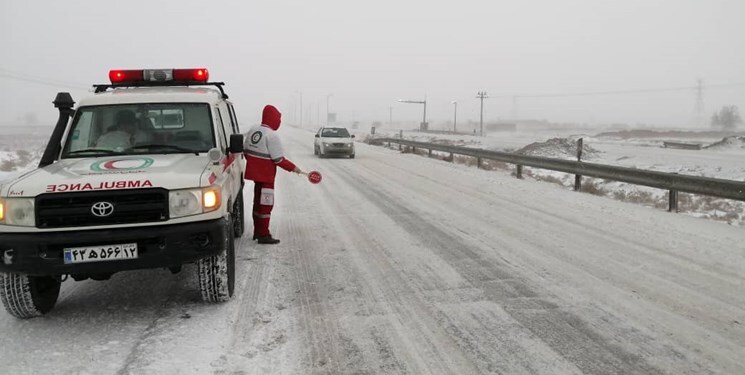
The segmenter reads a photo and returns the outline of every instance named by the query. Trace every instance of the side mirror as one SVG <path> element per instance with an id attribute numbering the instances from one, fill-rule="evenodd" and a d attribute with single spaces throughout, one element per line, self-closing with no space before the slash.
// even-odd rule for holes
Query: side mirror
<path id="1" fill-rule="evenodd" d="M 351 138 L 355 138 L 355 135 L 351 135 Z"/>
<path id="2" fill-rule="evenodd" d="M 320 138 L 320 135 L 319 134 L 315 134 L 315 138 Z"/>
<path id="3" fill-rule="evenodd" d="M 243 134 L 232 134 L 230 137 L 230 141 L 229 152 L 232 153 L 241 153 L 244 151 L 243 146 L 244 141 Z"/>

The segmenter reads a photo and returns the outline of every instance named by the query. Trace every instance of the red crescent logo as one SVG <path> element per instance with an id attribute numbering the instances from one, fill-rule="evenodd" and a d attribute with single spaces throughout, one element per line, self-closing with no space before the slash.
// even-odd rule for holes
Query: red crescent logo
<path id="1" fill-rule="evenodd" d="M 110 160 L 103 164 L 103 168 L 108 169 L 117 169 L 114 165 L 114 163 L 121 161 L 119 160 Z"/>

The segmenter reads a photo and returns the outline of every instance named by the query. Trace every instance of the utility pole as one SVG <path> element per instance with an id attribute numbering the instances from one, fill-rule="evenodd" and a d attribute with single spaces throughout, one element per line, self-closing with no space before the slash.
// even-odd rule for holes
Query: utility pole
<path id="1" fill-rule="evenodd" d="M 300 113 L 299 120 L 299 127 L 302 128 L 303 124 L 303 109 L 302 98 L 303 100 L 302 92 L 298 92 L 299 96 L 299 103 L 300 101 L 299 108 Z"/>
<path id="2" fill-rule="evenodd" d="M 423 105 L 423 119 L 421 127 L 420 126 L 421 130 L 428 130 L 428 125 L 426 119 L 426 111 L 427 105 L 426 94 L 424 100 Z"/>
<path id="3" fill-rule="evenodd" d="M 333 93 L 331 93 L 326 96 L 326 126 L 330 125 L 329 122 L 329 105 L 330 97 L 333 96 Z"/>
<path id="4" fill-rule="evenodd" d="M 454 114 L 453 129 L 453 133 L 457 133 L 457 101 L 453 101 L 452 103 L 454 104 Z"/>
<path id="5" fill-rule="evenodd" d="M 696 94 L 696 101 L 694 109 L 694 116 L 695 125 L 703 127 L 704 123 L 705 113 L 704 100 L 703 83 L 703 79 L 697 79 Z"/>
<path id="6" fill-rule="evenodd" d="M 479 91 L 477 94 L 477 98 L 479 98 L 481 103 L 480 116 L 480 136 L 484 137 L 483 124 L 483 100 L 488 97 L 486 92 L 484 91 Z"/>

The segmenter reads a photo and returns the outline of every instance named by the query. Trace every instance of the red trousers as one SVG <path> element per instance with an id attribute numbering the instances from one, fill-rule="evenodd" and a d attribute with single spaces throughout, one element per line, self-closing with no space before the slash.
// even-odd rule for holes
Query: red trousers
<path id="1" fill-rule="evenodd" d="M 270 235 L 269 226 L 272 211 L 274 203 L 274 183 L 261 182 L 255 181 L 253 207 L 252 215 L 254 224 L 254 236 L 265 236 Z"/>

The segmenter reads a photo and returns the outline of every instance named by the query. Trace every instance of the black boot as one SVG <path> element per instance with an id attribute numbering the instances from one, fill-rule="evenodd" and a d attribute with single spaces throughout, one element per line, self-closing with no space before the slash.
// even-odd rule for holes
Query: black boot
<path id="1" fill-rule="evenodd" d="M 281 240 L 274 238 L 270 235 L 265 235 L 267 236 L 255 236 L 258 241 L 259 244 L 278 244 Z"/>

